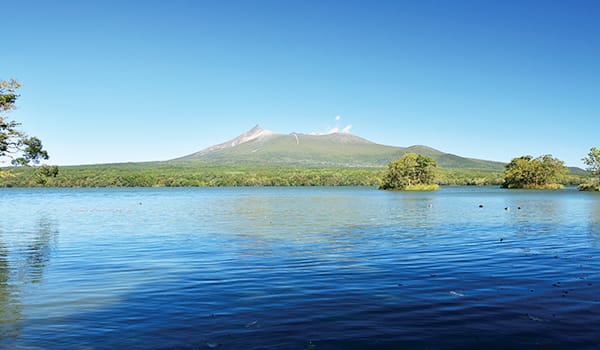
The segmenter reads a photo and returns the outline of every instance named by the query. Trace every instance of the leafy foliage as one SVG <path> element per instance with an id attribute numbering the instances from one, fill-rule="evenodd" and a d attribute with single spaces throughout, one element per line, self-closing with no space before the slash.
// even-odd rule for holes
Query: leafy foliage
<path id="1" fill-rule="evenodd" d="M 38 172 L 41 176 L 48 177 L 55 177 L 58 175 L 59 171 L 58 166 L 50 166 L 44 165 L 39 168 L 38 167 Z"/>
<path id="2" fill-rule="evenodd" d="M 0 114 L 0 159 L 5 158 L 10 159 L 13 165 L 20 165 L 37 164 L 41 160 L 49 158 L 47 152 L 43 149 L 42 142 L 37 137 L 30 137 L 18 129 L 19 123 L 9 119 L 5 116 Z M 0 112 L 5 113 L 15 108 L 15 103 L 18 97 L 16 91 L 21 85 L 16 81 L 11 79 L 7 81 L 0 81 Z"/>
<path id="3" fill-rule="evenodd" d="M 586 182 L 579 185 L 577 189 L 584 191 L 600 191 L 600 148 L 592 147 L 586 157 L 582 158 L 582 160 L 587 166 L 587 170 L 591 173 L 593 177 Z"/>
<path id="4" fill-rule="evenodd" d="M 44 165 L 38 168 L 37 167 L 37 171 L 34 177 L 37 184 L 41 185 L 45 185 L 47 184 L 49 179 L 51 178 L 55 178 L 58 176 L 59 172 L 58 166 L 50 166 Z"/>
<path id="5" fill-rule="evenodd" d="M 398 189 L 403 190 L 416 188 L 423 189 L 423 185 L 434 185 L 435 173 L 437 165 L 432 158 L 414 153 L 407 153 L 399 159 L 389 163 L 386 172 L 383 177 L 380 189 Z"/>
<path id="6" fill-rule="evenodd" d="M 538 189 L 556 189 L 562 187 L 561 183 L 565 180 L 568 170 L 564 165 L 564 162 L 549 155 L 545 155 L 535 158 L 528 155 L 512 159 L 510 163 L 506 165 L 502 187 L 507 188 Z"/>
<path id="7" fill-rule="evenodd" d="M 583 183 L 578 186 L 578 190 L 583 191 L 600 191 L 600 180 L 599 182 L 597 178 L 590 181 Z"/>
<path id="8" fill-rule="evenodd" d="M 596 176 L 600 176 L 600 149 L 596 148 L 597 147 L 592 147 L 589 152 L 587 156 L 587 157 L 582 158 L 582 161 L 588 166 L 587 170 Z"/>

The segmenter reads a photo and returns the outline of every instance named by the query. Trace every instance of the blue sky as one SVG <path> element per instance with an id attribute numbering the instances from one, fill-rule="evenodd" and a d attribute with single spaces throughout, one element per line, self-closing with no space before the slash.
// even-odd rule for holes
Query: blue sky
<path id="1" fill-rule="evenodd" d="M 352 125 L 350 132 L 378 143 L 401 146 L 423 144 L 457 155 L 503 161 L 522 155 L 551 154 L 576 167 L 592 146 L 599 146 L 600 107 L 600 2 L 593 0 L 553 1 L 330 1 L 326 0 L 228 1 L 2 1 L 0 17 L 3 29 L 0 69 L 0 79 L 15 78 L 24 84 L 17 109 L 9 116 L 23 123 L 22 129 L 41 138 L 51 155 L 50 163 L 62 165 L 135 161 L 164 160 L 188 154 L 236 136 L 257 124 L 275 132 L 324 132 L 336 126 Z"/>

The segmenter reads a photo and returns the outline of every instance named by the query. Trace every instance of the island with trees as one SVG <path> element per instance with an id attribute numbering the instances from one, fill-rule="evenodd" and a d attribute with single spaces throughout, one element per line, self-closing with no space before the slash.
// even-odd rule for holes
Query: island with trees
<path id="1" fill-rule="evenodd" d="M 390 162 L 387 167 L 385 174 L 383 175 L 382 182 L 379 188 L 385 190 L 423 191 L 439 190 L 439 185 L 434 182 L 436 173 L 437 164 L 432 158 L 414 153 L 407 153 L 397 160 Z"/>
<path id="2" fill-rule="evenodd" d="M 502 187 L 510 189 L 559 189 L 564 188 L 562 184 L 568 172 L 568 168 L 564 166 L 564 162 L 549 155 L 545 155 L 535 158 L 528 155 L 512 159 L 510 163 L 506 165 Z"/>

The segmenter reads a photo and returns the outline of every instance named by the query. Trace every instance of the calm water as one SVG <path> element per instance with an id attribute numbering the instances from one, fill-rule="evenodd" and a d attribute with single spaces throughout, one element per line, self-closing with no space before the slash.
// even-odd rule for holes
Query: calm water
<path id="1" fill-rule="evenodd" d="M 390 349 L 486 348 L 599 349 L 600 343 L 600 195 L 569 190 L 553 192 L 499 190 L 494 188 L 446 188 L 434 193 L 394 193 L 365 188 L 197 188 L 191 189 L 1 189 L 0 199 L 0 348 L 21 349 Z"/>

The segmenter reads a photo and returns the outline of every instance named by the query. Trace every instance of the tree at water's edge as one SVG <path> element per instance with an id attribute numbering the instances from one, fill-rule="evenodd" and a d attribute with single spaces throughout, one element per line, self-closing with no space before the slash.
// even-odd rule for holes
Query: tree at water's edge
<path id="1" fill-rule="evenodd" d="M 578 186 L 578 189 L 584 191 L 600 191 L 600 148 L 592 147 L 588 153 L 587 157 L 582 158 L 582 161 L 588 166 L 587 169 L 592 175 L 593 177 L 590 181 L 585 183 Z"/>
<path id="2" fill-rule="evenodd" d="M 48 154 L 43 148 L 40 139 L 28 136 L 17 128 L 20 124 L 0 114 L 0 158 L 10 158 L 13 165 L 26 165 L 32 163 L 37 163 L 43 159 L 48 159 Z M 16 91 L 21 85 L 16 81 L 11 79 L 7 81 L 0 81 L 0 113 L 5 113 L 15 108 L 15 103 L 18 97 Z"/>
<path id="3" fill-rule="evenodd" d="M 385 190 L 436 190 L 440 187 L 434 181 L 437 166 L 436 162 L 432 158 L 414 153 L 407 153 L 397 160 L 390 162 L 383 177 L 381 186 L 379 188 Z"/>
<path id="4" fill-rule="evenodd" d="M 512 159 L 510 163 L 506 165 L 502 187 L 512 189 L 559 189 L 563 187 L 561 183 L 568 172 L 568 168 L 564 166 L 564 162 L 549 155 L 545 155 L 535 158 L 528 155 Z"/>
<path id="5" fill-rule="evenodd" d="M 15 103 L 19 96 L 15 91 L 22 86 L 14 79 L 8 80 L 0 80 L 0 161 L 6 159 L 10 160 L 13 165 L 22 166 L 33 164 L 37 164 L 42 160 L 47 160 L 49 157 L 47 151 L 43 149 L 42 141 L 36 137 L 31 137 L 18 129 L 20 123 L 9 119 L 4 114 L 11 110 L 15 109 Z M 41 179 L 50 176 L 56 176 L 58 173 L 58 167 L 43 167 L 41 172 L 37 176 Z M 9 176 L 0 170 L 0 178 Z"/>

